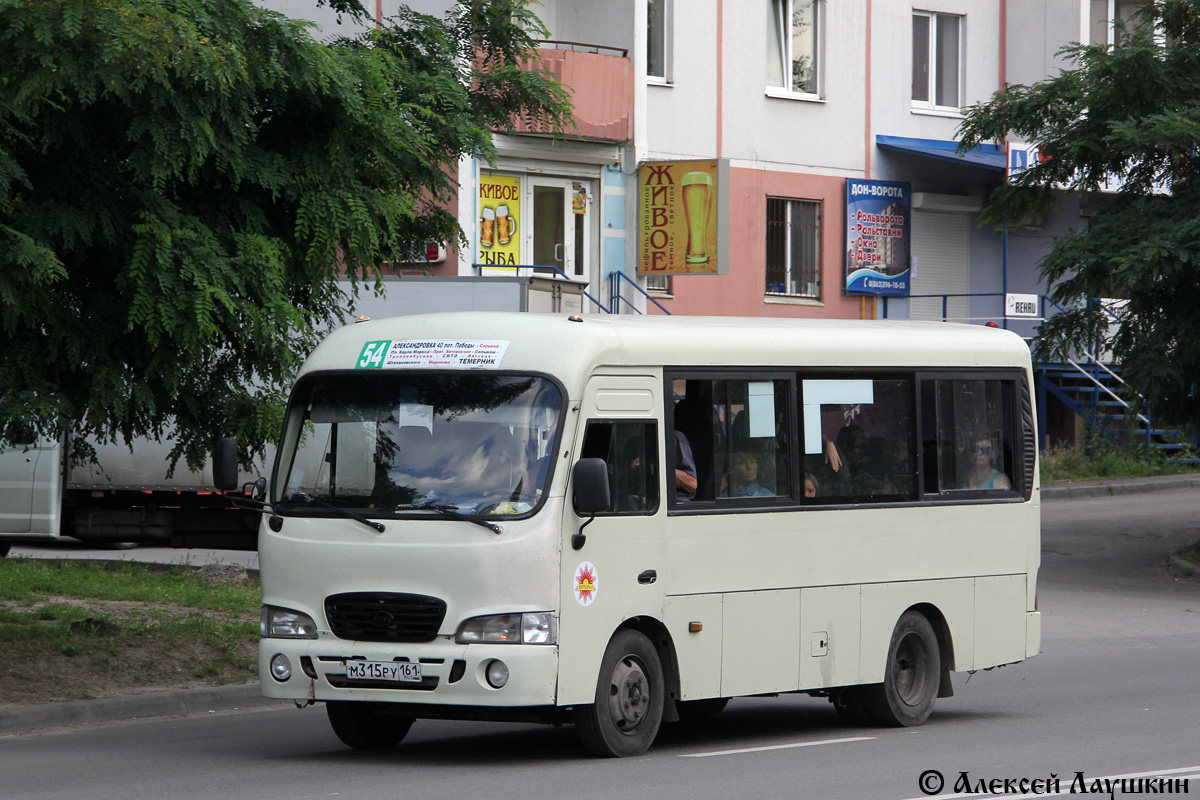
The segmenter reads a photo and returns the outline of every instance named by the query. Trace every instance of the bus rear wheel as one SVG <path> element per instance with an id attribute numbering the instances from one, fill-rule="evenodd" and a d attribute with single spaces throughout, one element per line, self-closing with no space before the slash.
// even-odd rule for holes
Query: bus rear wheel
<path id="1" fill-rule="evenodd" d="M 413 718 L 390 714 L 389 704 L 351 701 L 327 701 L 326 706 L 327 716 L 336 735 L 348 747 L 364 750 L 383 750 L 395 747 L 407 734 L 413 723 Z"/>
<path id="2" fill-rule="evenodd" d="M 863 698 L 868 714 L 877 724 L 892 727 L 918 726 L 925 722 L 932 712 L 938 692 L 941 666 L 937 636 L 927 618 L 917 611 L 909 610 L 904 613 L 896 625 L 890 641 L 884 683 L 863 687 Z"/>
<path id="3" fill-rule="evenodd" d="M 662 721 L 665 692 L 665 683 L 660 660 L 654 646 L 646 636 L 635 630 L 626 630 L 617 634 L 609 644 L 602 660 L 594 704 L 575 708 L 575 724 L 578 735 L 585 748 L 592 754 L 604 757 L 623 757 L 640 755 L 646 752 L 655 739 Z"/>

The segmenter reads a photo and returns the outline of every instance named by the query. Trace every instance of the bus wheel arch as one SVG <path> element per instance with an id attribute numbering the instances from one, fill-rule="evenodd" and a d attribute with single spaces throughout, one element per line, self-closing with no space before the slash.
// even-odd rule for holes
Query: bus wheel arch
<path id="1" fill-rule="evenodd" d="M 584 747 L 592 754 L 603 757 L 621 757 L 641 755 L 647 751 L 656 738 L 663 719 L 667 693 L 663 659 L 654 636 L 648 635 L 635 624 L 626 624 L 619 628 L 610 639 L 601 662 L 593 703 L 574 707 L 574 719 L 577 733 Z"/>
<path id="2" fill-rule="evenodd" d="M 937 698 L 948 698 L 954 695 L 950 674 L 956 669 L 954 646 L 952 633 L 948 622 L 939 608 L 928 603 L 914 605 L 911 610 L 918 611 L 926 617 L 932 626 L 937 637 L 939 649 L 941 673 Z"/>
<path id="3" fill-rule="evenodd" d="M 911 607 L 901 615 L 892 632 L 883 683 L 863 687 L 863 702 L 870 717 L 876 724 L 892 727 L 908 727 L 923 724 L 932 712 L 939 691 L 942 676 L 941 655 L 942 647 L 934 625 L 919 607 Z"/>

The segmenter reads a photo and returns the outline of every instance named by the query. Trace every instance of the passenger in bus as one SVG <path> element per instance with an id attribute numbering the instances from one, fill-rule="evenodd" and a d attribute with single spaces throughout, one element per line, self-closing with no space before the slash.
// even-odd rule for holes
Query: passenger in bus
<path id="1" fill-rule="evenodd" d="M 972 437 L 966 448 L 963 461 L 966 465 L 966 487 L 976 489 L 1012 489 L 1011 479 L 995 467 L 997 451 L 992 438 L 984 435 Z"/>
<path id="2" fill-rule="evenodd" d="M 739 452 L 732 455 L 730 459 L 730 466 L 728 474 L 728 489 L 722 493 L 722 497 L 751 497 L 771 496 L 775 495 L 757 482 L 759 465 L 757 457 L 753 453 L 747 452 Z"/>
<path id="3" fill-rule="evenodd" d="M 804 498 L 815 498 L 818 494 L 818 482 L 815 476 L 811 473 L 806 472 L 803 477 L 804 487 Z"/>
<path id="4" fill-rule="evenodd" d="M 696 466 L 691 447 L 687 438 L 682 432 L 675 431 L 675 470 L 676 500 L 681 503 L 691 501 L 695 496 L 698 485 Z"/>

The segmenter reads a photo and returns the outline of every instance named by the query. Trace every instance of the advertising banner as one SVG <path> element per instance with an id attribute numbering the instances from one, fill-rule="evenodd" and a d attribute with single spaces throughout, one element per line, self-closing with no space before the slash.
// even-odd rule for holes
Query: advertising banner
<path id="1" fill-rule="evenodd" d="M 911 189 L 908 183 L 899 182 L 847 179 L 846 280 L 846 293 L 894 296 L 906 296 L 910 293 L 911 213 Z"/>
<path id="2" fill-rule="evenodd" d="M 520 224 L 520 177 L 482 174 L 479 183 L 479 206 L 481 215 L 478 224 L 477 250 L 479 254 L 478 263 L 488 265 L 516 265 L 520 263 L 520 241 L 517 235 Z"/>
<path id="3" fill-rule="evenodd" d="M 719 195 L 728 188 L 722 185 L 720 161 L 644 163 L 638 173 L 639 219 L 639 275 L 685 274 L 727 274 L 728 266 L 722 257 L 722 247 L 727 248 L 720 235 Z"/>

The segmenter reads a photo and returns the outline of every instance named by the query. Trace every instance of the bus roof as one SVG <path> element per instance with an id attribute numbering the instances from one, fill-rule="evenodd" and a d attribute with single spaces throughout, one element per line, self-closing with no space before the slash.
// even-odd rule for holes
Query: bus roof
<path id="1" fill-rule="evenodd" d="M 1026 342 L 1013 332 L 985 326 L 935 322 L 672 316 L 569 316 L 520 312 L 454 312 L 396 317 L 346 325 L 329 335 L 312 353 L 302 371 L 355 369 L 368 343 L 402 341 L 507 342 L 498 369 L 552 373 L 569 386 L 601 366 L 675 366 L 708 367 L 747 366 L 808 367 L 1027 367 L 1031 357 Z"/>

